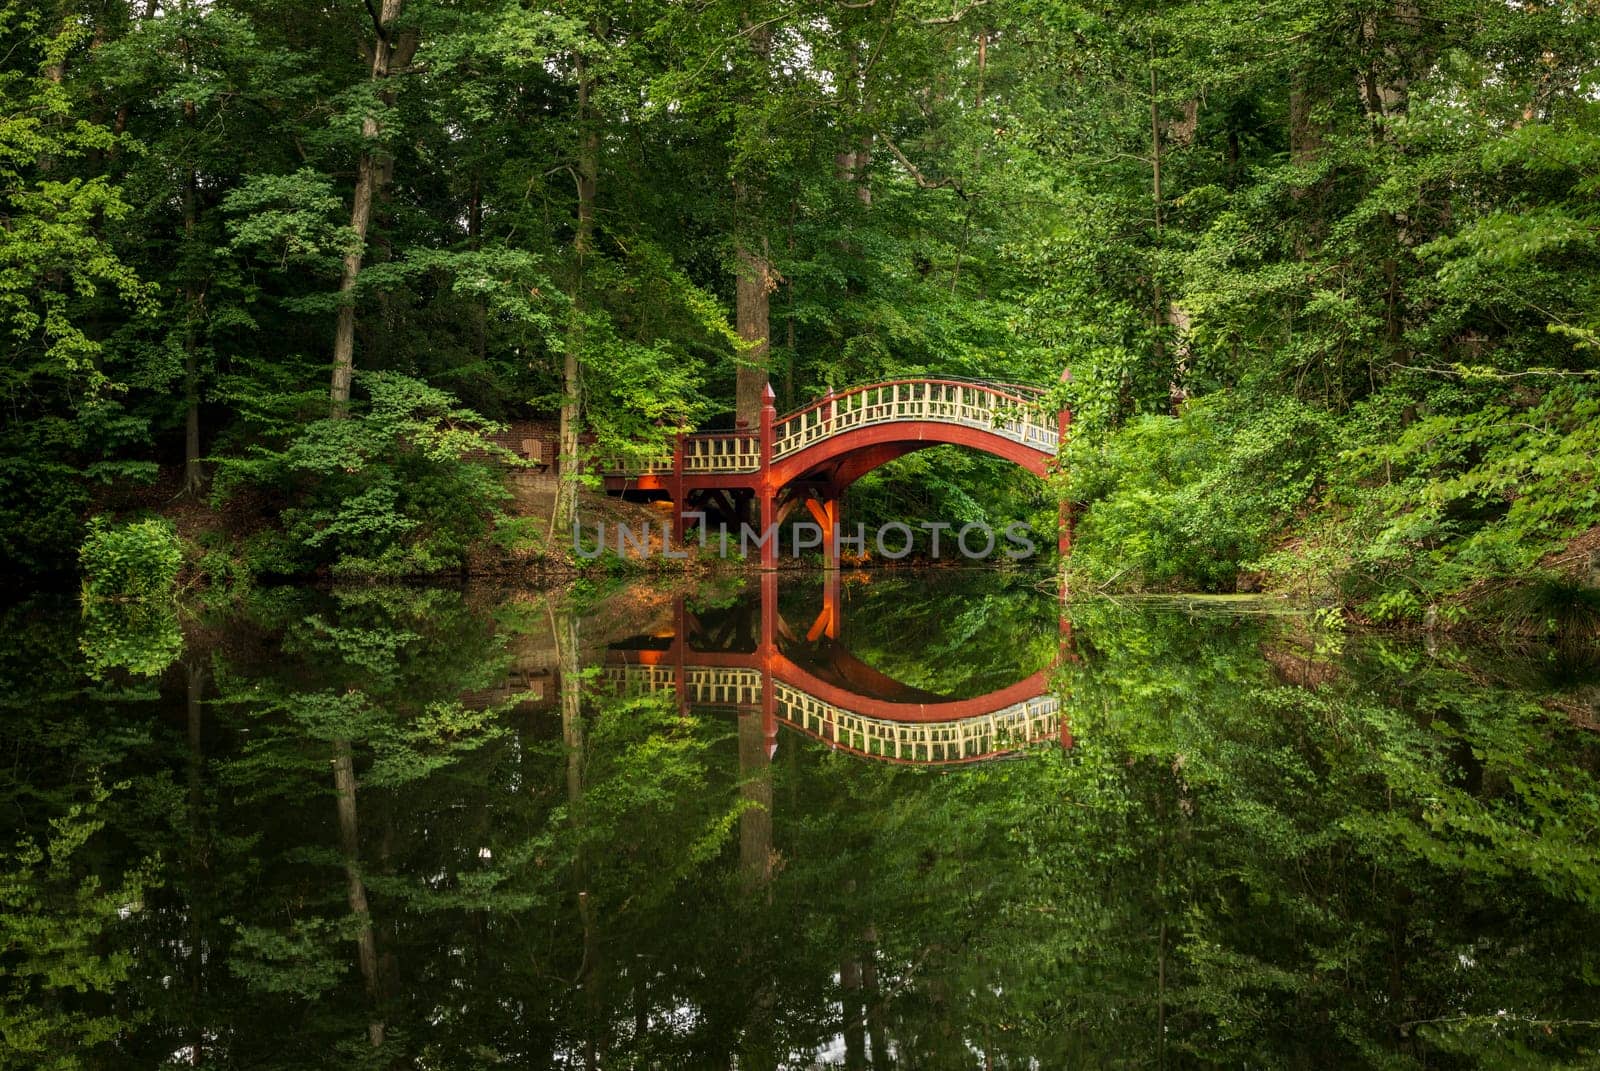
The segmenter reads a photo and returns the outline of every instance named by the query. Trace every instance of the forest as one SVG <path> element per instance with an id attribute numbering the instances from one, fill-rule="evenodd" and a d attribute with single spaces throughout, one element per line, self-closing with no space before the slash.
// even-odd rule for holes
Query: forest
<path id="1" fill-rule="evenodd" d="M 561 459 L 650 453 L 678 431 L 750 420 L 769 381 L 784 412 L 834 388 L 916 374 L 1033 384 L 1074 415 L 1056 475 L 1042 484 L 1004 462 L 947 446 L 902 457 L 851 490 L 851 516 L 1005 521 L 1074 509 L 1073 582 L 1089 589 L 1279 590 L 1331 598 L 1375 621 L 1450 619 L 1483 607 L 1529 621 L 1595 613 L 1600 237 L 1600 23 L 1593 0 L 1512 4 L 1482 0 L 1179 0 L 1100 5 L 1069 0 L 514 0 L 11 0 L 0 8 L 0 391 L 0 542 L 12 583 L 135 559 L 224 581 L 253 577 L 405 577 L 459 571 L 477 546 L 500 546 L 554 561 L 593 481 L 566 464 L 547 517 L 518 515 L 491 434 L 509 420 L 557 420 Z"/>

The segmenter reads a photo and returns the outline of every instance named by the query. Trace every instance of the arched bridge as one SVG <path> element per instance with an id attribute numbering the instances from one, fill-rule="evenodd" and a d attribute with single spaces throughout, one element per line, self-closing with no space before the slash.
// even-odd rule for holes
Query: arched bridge
<path id="1" fill-rule="evenodd" d="M 675 531 L 681 537 L 687 518 L 710 510 L 742 522 L 748 514 L 763 530 L 782 523 L 802 503 L 825 531 L 840 524 L 839 503 L 845 489 L 872 469 L 913 451 L 941 444 L 959 445 L 1007 459 L 1043 478 L 1069 431 L 1070 412 L 1046 410 L 1041 389 L 1017 385 L 941 378 L 914 378 L 869 384 L 830 394 L 789 414 L 777 415 L 771 385 L 766 388 L 758 427 L 678 435 L 671 453 L 637 464 L 601 464 L 608 492 L 660 492 L 672 501 Z M 762 544 L 762 564 L 774 564 L 776 544 Z M 1069 536 L 1068 519 L 1063 512 L 1059 547 L 1066 552 Z M 825 539 L 824 550 L 831 553 L 832 539 Z"/>

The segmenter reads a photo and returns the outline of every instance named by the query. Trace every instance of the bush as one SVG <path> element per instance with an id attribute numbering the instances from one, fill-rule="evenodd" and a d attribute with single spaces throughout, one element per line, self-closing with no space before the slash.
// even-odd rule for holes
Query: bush
<path id="1" fill-rule="evenodd" d="M 153 518 L 118 526 L 109 525 L 97 517 L 79 551 L 79 561 L 83 576 L 82 592 L 85 602 L 104 600 L 121 601 L 171 599 L 183 557 L 181 541 L 172 523 L 164 519 Z"/>
<path id="2" fill-rule="evenodd" d="M 1145 416 L 1102 438 L 1074 441 L 1068 449 L 1069 493 L 1079 509 L 1071 566 L 1092 583 L 1188 584 L 1207 590 L 1233 590 L 1238 572 L 1268 551 L 1271 539 L 1303 508 L 1323 477 L 1322 450 L 1328 434 L 1328 417 L 1314 410 L 1283 400 L 1256 410 L 1224 391 L 1190 403 L 1179 417 Z"/>
<path id="3" fill-rule="evenodd" d="M 78 555 L 82 572 L 83 625 L 79 644 L 92 673 L 98 677 L 117 667 L 144 676 L 158 675 L 181 653 L 182 641 L 175 602 L 176 582 L 183 559 L 183 547 L 172 522 L 157 517 L 114 527 L 95 517 Z"/>
<path id="4" fill-rule="evenodd" d="M 279 424 L 293 429 L 251 446 L 245 456 L 220 460 L 214 494 L 223 501 L 250 485 L 284 501 L 279 530 L 254 537 L 247 549 L 247 562 L 255 571 L 293 575 L 325 568 L 340 576 L 391 578 L 436 573 L 460 566 L 470 545 L 487 533 L 508 496 L 499 472 L 476 457 L 515 461 L 514 456 L 484 437 L 500 427 L 461 405 L 453 395 L 395 373 L 364 373 L 358 381 L 369 396 L 346 418 Z"/>
<path id="5" fill-rule="evenodd" d="M 1579 381 L 1542 388 L 1531 383 L 1494 381 L 1433 384 L 1426 394 L 1413 385 L 1380 392 L 1357 409 L 1346 423 L 1348 445 L 1330 494 L 1348 505 L 1348 518 L 1339 525 L 1352 560 L 1343 585 L 1348 598 L 1379 619 L 1420 619 L 1427 608 L 1489 582 L 1553 594 L 1541 574 L 1544 560 L 1580 533 L 1600 523 L 1600 484 L 1594 457 L 1600 452 L 1600 389 Z M 1528 606 L 1491 607 L 1518 620 L 1540 618 L 1539 596 Z"/>

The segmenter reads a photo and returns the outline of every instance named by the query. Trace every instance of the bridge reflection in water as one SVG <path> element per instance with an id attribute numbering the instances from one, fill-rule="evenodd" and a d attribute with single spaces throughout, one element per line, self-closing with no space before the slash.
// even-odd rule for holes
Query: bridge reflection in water
<path id="1" fill-rule="evenodd" d="M 778 726 L 787 726 L 841 751 L 888 762 L 937 765 L 975 762 L 1004 756 L 1049 740 L 1071 747 L 1072 740 L 1060 700 L 1049 688 L 1050 666 L 1009 685 L 979 696 L 956 699 L 910 686 L 883 674 L 856 656 L 845 643 L 840 571 L 828 570 L 819 577 L 790 574 L 793 580 L 823 586 L 822 609 L 803 632 L 793 628 L 778 609 L 778 572 L 762 573 L 760 602 L 746 601 L 729 611 L 695 614 L 677 599 L 672 632 L 613 645 L 606 653 L 605 681 L 626 694 L 675 693 L 680 709 L 722 709 L 739 713 L 742 738 L 758 726 L 769 756 L 776 750 Z M 1070 645 L 1070 631 L 1062 616 L 1062 655 Z"/>

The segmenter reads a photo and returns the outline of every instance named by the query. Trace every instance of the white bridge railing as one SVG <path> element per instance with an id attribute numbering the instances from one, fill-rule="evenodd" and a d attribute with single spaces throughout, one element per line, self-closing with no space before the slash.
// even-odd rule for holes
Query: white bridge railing
<path id="1" fill-rule="evenodd" d="M 1060 700 L 1049 694 L 1028 698 L 988 713 L 942 722 L 904 722 L 858 713 L 828 702 L 781 681 L 774 681 L 776 717 L 827 743 L 873 757 L 906 762 L 941 763 L 960 762 L 1004 754 L 1057 736 L 1060 728 Z M 692 706 L 750 707 L 762 702 L 762 675 L 759 670 L 744 668 L 685 667 L 684 696 Z M 676 670 L 669 666 L 628 665 L 606 667 L 605 678 L 610 686 L 629 695 L 676 689 Z"/>
<path id="2" fill-rule="evenodd" d="M 685 473 L 734 473 L 759 471 L 761 464 L 761 446 L 759 433 L 742 431 L 697 433 L 683 439 L 683 465 Z"/>
<path id="3" fill-rule="evenodd" d="M 1034 388 L 936 379 L 890 381 L 851 389 L 776 419 L 773 426 L 772 461 L 780 460 L 826 438 L 861 427 L 896 423 L 925 422 L 946 423 L 990 432 L 1052 456 L 1060 446 L 1056 414 L 1042 412 L 1037 403 L 1038 395 Z M 698 432 L 682 438 L 684 474 L 724 474 L 758 472 L 762 464 L 762 446 L 759 431 L 747 430 Z M 598 472 L 636 474 L 671 473 L 673 460 L 670 452 L 646 460 L 596 459 L 593 467 Z"/>
<path id="4" fill-rule="evenodd" d="M 1040 413 L 1033 399 L 1020 388 L 941 380 L 906 380 L 859 387 L 822 400 L 779 420 L 774 427 L 773 460 L 778 460 L 829 437 L 860 427 L 903 422 L 929 422 L 948 423 L 990 432 L 1052 455 L 1060 446 L 1055 414 Z"/>

